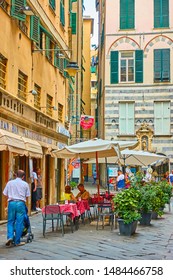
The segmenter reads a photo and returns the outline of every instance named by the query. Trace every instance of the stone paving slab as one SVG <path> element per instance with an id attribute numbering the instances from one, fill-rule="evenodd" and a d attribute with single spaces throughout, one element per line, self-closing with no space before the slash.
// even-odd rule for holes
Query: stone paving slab
<path id="1" fill-rule="evenodd" d="M 51 232 L 50 224 L 47 228 L 46 233 L 46 238 L 43 237 L 42 232 L 42 217 L 41 212 L 29 218 L 34 236 L 33 242 L 25 244 L 25 246 L 9 248 L 5 248 L 6 234 L 6 224 L 0 225 L 0 260 L 79 260 L 156 260 L 173 260 L 173 201 L 171 204 L 171 212 L 166 209 L 163 217 L 156 220 L 152 220 L 151 226 L 142 226 L 138 223 L 136 234 L 130 237 L 120 236 L 118 228 L 111 231 L 109 226 L 107 226 L 103 229 L 96 230 L 96 226 L 88 223 L 79 225 L 79 230 L 71 234 L 70 227 L 66 227 L 64 236 L 63 238 L 60 231 Z"/>

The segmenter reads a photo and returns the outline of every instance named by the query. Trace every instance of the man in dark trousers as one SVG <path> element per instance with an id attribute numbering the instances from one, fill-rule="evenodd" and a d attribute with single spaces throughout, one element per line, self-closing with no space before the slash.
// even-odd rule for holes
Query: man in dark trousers
<path id="1" fill-rule="evenodd" d="M 18 176 L 13 180 L 10 180 L 6 185 L 4 190 L 3 193 L 8 199 L 8 212 L 7 233 L 7 238 L 6 247 L 9 247 L 13 245 L 18 246 L 23 245 L 26 243 L 24 242 L 20 242 L 20 239 L 23 231 L 24 225 L 24 219 L 26 212 L 25 204 L 26 200 L 30 195 L 30 191 L 28 183 L 24 181 L 25 177 L 25 172 L 22 170 L 18 170 L 16 175 Z"/>

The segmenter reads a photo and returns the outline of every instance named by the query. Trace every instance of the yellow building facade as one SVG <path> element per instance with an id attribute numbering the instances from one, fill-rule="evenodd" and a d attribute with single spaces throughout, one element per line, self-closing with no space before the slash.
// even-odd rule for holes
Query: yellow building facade
<path id="1" fill-rule="evenodd" d="M 64 68 L 72 58 L 71 39 L 71 29 L 72 6 L 74 1 L 63 0 L 57 1 L 52 1 L 42 0 L 38 1 L 12 0 L 0 1 L 0 94 L 0 205 L 0 220 L 6 219 L 6 201 L 2 193 L 6 183 L 12 178 L 17 169 L 23 169 L 26 173 L 26 181 L 31 183 L 31 172 L 38 167 L 42 169 L 43 185 L 43 193 L 42 206 L 46 204 L 55 203 L 64 187 L 65 181 L 65 171 L 64 160 L 56 159 L 53 155 L 52 150 L 61 148 L 68 143 L 69 135 L 66 116 L 68 115 L 68 101 L 69 92 L 72 82 Z M 28 204 L 29 214 L 31 211 L 31 198 Z M 27 5 L 30 9 L 25 11 L 22 9 Z"/>

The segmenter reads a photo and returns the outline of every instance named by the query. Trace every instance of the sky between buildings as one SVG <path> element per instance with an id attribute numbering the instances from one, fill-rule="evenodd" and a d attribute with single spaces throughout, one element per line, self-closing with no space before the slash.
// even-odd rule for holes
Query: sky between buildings
<path id="1" fill-rule="evenodd" d="M 84 0 L 84 5 L 85 9 L 84 12 L 84 16 L 91 16 L 89 17 L 94 18 L 94 30 L 93 35 L 91 39 L 91 44 L 93 44 L 94 46 L 94 44 L 98 45 L 98 12 L 96 12 L 95 4 L 95 0 Z"/>

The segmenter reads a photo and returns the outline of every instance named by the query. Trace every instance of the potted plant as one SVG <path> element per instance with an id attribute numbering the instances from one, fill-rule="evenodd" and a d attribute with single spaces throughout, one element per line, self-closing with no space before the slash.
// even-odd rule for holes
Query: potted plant
<path id="1" fill-rule="evenodd" d="M 152 219 L 156 219 L 163 214 L 163 210 L 165 206 L 165 204 L 170 203 L 170 201 L 172 194 L 172 186 L 170 186 L 168 182 L 164 181 L 159 181 L 161 182 L 155 183 L 155 185 L 153 187 L 155 191 L 155 203 L 152 210 L 153 210 L 152 215 Z"/>
<path id="2" fill-rule="evenodd" d="M 129 236 L 135 233 L 137 225 L 137 223 L 141 216 L 138 210 L 139 201 L 141 194 L 138 190 L 133 189 L 135 188 L 130 188 L 121 191 L 113 198 L 113 202 L 114 210 L 118 217 L 118 219 L 120 235 L 124 235 Z"/>
<path id="3" fill-rule="evenodd" d="M 139 202 L 139 211 L 141 214 L 140 224 L 143 225 L 150 225 L 152 215 L 152 211 L 154 207 L 156 210 L 155 203 L 155 199 L 156 201 L 155 194 L 156 196 L 155 191 L 152 186 L 152 184 L 147 184 L 140 186 L 138 190 L 139 190 L 141 194 Z"/>

